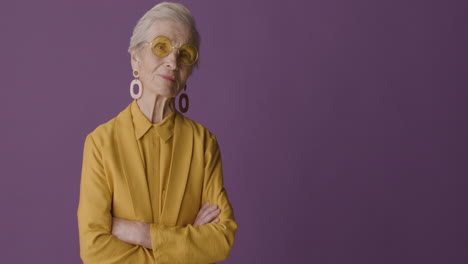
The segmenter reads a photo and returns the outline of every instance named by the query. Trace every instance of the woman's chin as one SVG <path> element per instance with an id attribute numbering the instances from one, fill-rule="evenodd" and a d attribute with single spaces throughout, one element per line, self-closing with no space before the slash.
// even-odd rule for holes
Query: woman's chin
<path id="1" fill-rule="evenodd" d="M 175 88 L 167 87 L 158 87 L 160 88 L 152 89 L 148 89 L 148 93 L 149 92 L 153 94 L 165 97 L 176 97 L 177 95 L 176 90 Z"/>

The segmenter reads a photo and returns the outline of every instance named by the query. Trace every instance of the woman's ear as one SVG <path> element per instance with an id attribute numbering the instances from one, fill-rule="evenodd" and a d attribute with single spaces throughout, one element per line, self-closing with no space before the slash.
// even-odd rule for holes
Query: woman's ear
<path id="1" fill-rule="evenodd" d="M 132 69 L 134 70 L 138 70 L 140 69 L 139 64 L 140 66 L 140 52 L 134 49 L 135 50 L 131 51 L 131 61 Z"/>

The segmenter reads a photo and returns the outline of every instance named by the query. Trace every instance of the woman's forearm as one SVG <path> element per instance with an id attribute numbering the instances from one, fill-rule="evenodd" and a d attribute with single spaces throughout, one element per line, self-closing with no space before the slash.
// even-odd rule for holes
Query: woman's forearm
<path id="1" fill-rule="evenodd" d="M 142 222 L 132 221 L 119 218 L 113 218 L 112 234 L 120 240 L 130 244 L 143 246 L 149 249 L 152 249 L 152 246 L 150 230 L 150 225 L 146 223 Z M 220 211 L 216 205 L 209 206 L 211 205 L 207 202 L 200 210 L 197 215 L 197 217 L 193 225 L 203 225 L 211 222 L 215 223 L 219 222 L 219 219 L 215 218 L 219 215 Z"/>
<path id="2" fill-rule="evenodd" d="M 152 246 L 150 232 L 150 225 L 146 223 L 142 222 L 133 221 L 117 218 L 113 218 L 112 235 L 116 236 L 120 240 L 130 244 L 136 245 L 140 245 L 149 249 L 152 249 Z"/>

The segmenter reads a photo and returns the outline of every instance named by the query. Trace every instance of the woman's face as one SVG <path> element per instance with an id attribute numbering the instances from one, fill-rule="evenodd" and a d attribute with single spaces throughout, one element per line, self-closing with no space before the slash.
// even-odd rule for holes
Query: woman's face
<path id="1" fill-rule="evenodd" d="M 165 57 L 158 57 L 152 51 L 150 43 L 144 43 L 139 53 L 132 51 L 131 61 L 133 69 L 138 71 L 140 80 L 143 86 L 143 94 L 148 93 L 152 93 L 166 97 L 176 97 L 180 91 L 184 88 L 186 82 L 192 71 L 192 65 L 186 65 L 181 63 L 177 58 L 177 53 L 178 49 L 172 49 L 171 53 Z M 146 42 L 151 42 L 156 36 L 163 36 L 168 37 L 174 47 L 178 48 L 187 43 L 193 43 L 189 29 L 184 24 L 166 20 L 154 22 L 148 31 Z"/>

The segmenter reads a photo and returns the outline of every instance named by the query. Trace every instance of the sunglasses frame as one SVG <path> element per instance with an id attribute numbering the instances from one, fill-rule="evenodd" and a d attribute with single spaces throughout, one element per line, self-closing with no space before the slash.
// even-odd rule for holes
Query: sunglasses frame
<path id="1" fill-rule="evenodd" d="M 153 54 L 158 57 L 162 58 L 166 57 L 170 55 L 174 49 L 177 49 L 177 55 L 178 61 L 179 61 L 184 65 L 192 65 L 196 63 L 198 59 L 198 50 L 196 46 L 194 44 L 190 43 L 186 43 L 182 45 L 178 48 L 174 46 L 173 46 L 171 41 L 168 37 L 164 36 L 160 35 L 162 36 L 156 36 L 151 42 L 147 42 L 145 43 L 150 43 L 150 47 Z M 153 51 L 153 43 L 158 37 L 163 37 L 167 39 L 169 41 L 171 49 L 167 55 L 162 57 L 158 55 L 156 55 Z M 183 62 L 179 60 L 179 52 L 181 48 L 185 46 L 186 45 L 192 45 L 195 49 L 196 53 L 196 57 L 193 62 L 194 63 L 189 64 L 183 63 Z"/>

